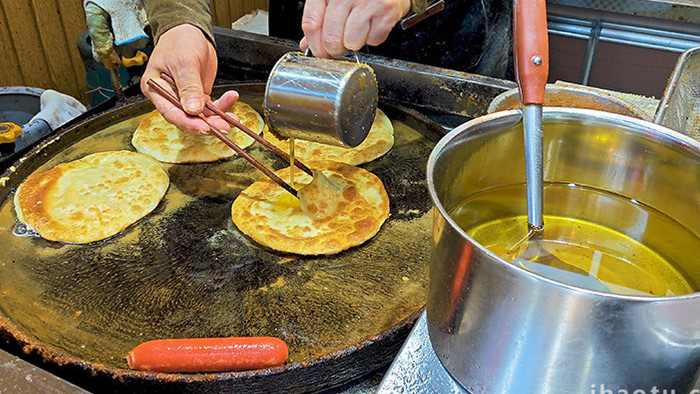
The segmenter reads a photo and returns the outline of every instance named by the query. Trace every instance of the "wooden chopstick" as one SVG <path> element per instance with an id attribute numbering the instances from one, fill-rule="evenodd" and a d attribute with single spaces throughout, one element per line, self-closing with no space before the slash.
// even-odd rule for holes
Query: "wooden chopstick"
<path id="1" fill-rule="evenodd" d="M 252 131 L 227 113 L 216 107 L 211 101 L 207 100 L 205 103 L 205 107 L 217 115 L 221 117 L 230 124 L 238 128 L 276 154 L 287 162 L 290 162 L 290 156 L 288 154 L 266 140 L 258 134 Z M 313 176 L 311 169 L 305 165 L 297 158 L 295 158 L 294 165 L 311 176 Z M 161 73 L 160 77 L 170 84 L 173 89 L 177 89 L 175 82 L 167 73 Z"/>
<path id="2" fill-rule="evenodd" d="M 297 190 L 283 180 L 261 163 L 260 163 L 232 141 L 225 136 L 224 132 L 211 124 L 201 112 L 198 117 L 204 121 L 210 128 L 210 132 L 237 153 L 252 164 L 279 185 L 293 195 L 298 198 Z M 178 108 L 184 111 L 184 110 L 179 100 L 170 92 L 165 89 L 153 79 L 149 79 L 146 84 L 152 88 Z"/>

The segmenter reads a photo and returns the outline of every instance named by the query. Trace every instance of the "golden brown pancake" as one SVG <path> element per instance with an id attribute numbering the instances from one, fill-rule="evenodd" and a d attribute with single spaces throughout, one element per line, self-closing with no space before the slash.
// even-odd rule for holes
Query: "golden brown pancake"
<path id="1" fill-rule="evenodd" d="M 161 163 L 149 156 L 129 151 L 109 151 L 89 155 L 75 161 L 60 164 L 44 172 L 31 174 L 19 187 L 14 197 L 15 210 L 19 220 L 48 240 L 72 243 L 86 243 L 104 239 L 118 233 L 154 210 L 168 189 L 169 177 Z"/>
<path id="2" fill-rule="evenodd" d="M 138 152 L 149 155 L 162 162 L 177 163 L 210 162 L 233 156 L 235 152 L 216 137 L 207 135 L 196 135 L 181 130 L 166 121 L 160 113 L 156 110 L 144 116 L 132 138 L 132 144 Z M 241 123 L 257 134 L 261 132 L 265 125 L 263 120 L 259 113 L 249 105 L 238 100 L 228 112 L 237 115 Z M 254 143 L 254 139 L 237 128 L 233 127 L 227 137 L 244 150 Z"/>
<path id="3" fill-rule="evenodd" d="M 380 157 L 389 151 L 394 143 L 394 129 L 390 119 L 378 108 L 374 121 L 366 139 L 359 146 L 352 148 L 346 148 L 322 144 L 310 141 L 295 139 L 295 156 L 304 162 L 314 160 L 329 160 L 353 165 L 357 165 L 369 162 Z M 268 130 L 265 130 L 263 137 L 285 152 L 289 152 L 289 141 L 280 139 Z"/>
<path id="4" fill-rule="evenodd" d="M 232 218 L 235 225 L 244 233 L 260 244 L 278 251 L 307 255 L 330 255 L 363 243 L 375 235 L 389 215 L 389 198 L 380 179 L 373 174 L 363 169 L 341 163 L 328 161 L 319 161 L 312 164 L 313 168 L 321 170 L 331 182 L 338 186 L 340 192 L 336 197 L 337 209 L 331 217 L 316 218 L 302 211 L 299 201 L 268 178 L 264 178 L 252 184 L 242 192 L 232 205 Z M 298 189 L 312 180 L 311 176 L 301 172 L 297 177 L 294 187 Z M 276 174 L 285 180 L 289 179 L 289 168 L 277 170 Z M 324 200 L 317 204 L 325 204 Z"/>

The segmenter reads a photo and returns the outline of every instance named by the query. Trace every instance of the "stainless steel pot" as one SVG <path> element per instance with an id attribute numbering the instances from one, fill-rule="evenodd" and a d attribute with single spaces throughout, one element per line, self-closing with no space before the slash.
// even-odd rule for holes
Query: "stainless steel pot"
<path id="1" fill-rule="evenodd" d="M 311 57 L 299 52 L 289 52 L 280 58 L 271 71 L 266 87 L 264 103 L 264 115 L 271 128 L 282 136 L 307 140 L 344 147 L 355 147 L 364 141 L 371 128 L 377 107 L 378 93 L 376 78 L 371 67 L 361 62 L 356 52 L 356 62 L 337 59 L 328 59 Z"/>
<path id="2" fill-rule="evenodd" d="M 428 187 L 435 206 L 433 245 L 427 313 L 430 340 L 442 364 L 470 393 L 602 393 L 604 389 L 629 390 L 676 389 L 678 393 L 690 391 L 700 368 L 700 293 L 668 297 L 644 297 L 607 294 L 575 288 L 537 275 L 504 261 L 470 238 L 449 216 L 450 209 L 469 196 L 492 187 L 525 183 L 521 111 L 511 110 L 481 117 L 457 127 L 437 144 L 428 161 Z M 544 181 L 587 185 L 634 198 L 658 210 L 685 227 L 691 235 L 700 236 L 700 143 L 663 127 L 634 118 L 592 110 L 548 108 L 544 110 Z M 644 219 L 633 212 L 611 212 L 602 205 L 581 207 L 591 219 L 628 233 L 643 231 Z M 673 253 L 686 253 L 683 239 L 645 239 L 647 247 L 663 247 Z M 700 256 L 683 270 L 693 287 L 700 288 Z M 567 206 L 568 201 L 549 202 L 545 193 L 545 212 Z"/>

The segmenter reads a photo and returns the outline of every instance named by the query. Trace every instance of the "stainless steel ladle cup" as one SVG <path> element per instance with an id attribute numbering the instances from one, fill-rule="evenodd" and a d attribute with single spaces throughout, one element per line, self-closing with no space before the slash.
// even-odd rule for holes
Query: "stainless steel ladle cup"
<path id="1" fill-rule="evenodd" d="M 356 61 L 310 57 L 300 52 L 290 52 L 281 57 L 271 71 L 266 88 L 264 103 L 264 114 L 269 125 L 277 133 L 284 137 L 303 139 L 336 146 L 355 147 L 365 140 L 373 122 L 377 106 L 378 92 L 376 78 L 373 71 L 368 65 L 361 62 L 358 54 L 354 52 Z"/>

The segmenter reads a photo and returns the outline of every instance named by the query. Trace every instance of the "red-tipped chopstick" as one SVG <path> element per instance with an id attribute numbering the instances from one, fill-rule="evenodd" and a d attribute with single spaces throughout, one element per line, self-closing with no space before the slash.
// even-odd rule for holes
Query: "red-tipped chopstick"
<path id="1" fill-rule="evenodd" d="M 260 143 L 287 162 L 290 162 L 290 156 L 285 152 L 275 146 L 256 133 L 247 128 L 247 127 L 225 112 L 216 107 L 213 103 L 207 100 L 205 103 L 205 107 L 222 118 L 230 124 L 238 128 Z M 313 176 L 311 169 L 302 163 L 299 159 L 295 158 L 294 165 L 311 176 Z M 168 83 L 169 83 L 174 90 L 178 89 L 172 77 L 165 73 L 161 73 L 160 77 Z"/>
<path id="2" fill-rule="evenodd" d="M 279 185 L 293 195 L 298 198 L 297 194 L 297 190 L 280 178 L 269 169 L 255 159 L 225 136 L 224 132 L 214 126 L 208 121 L 204 115 L 200 113 L 198 117 L 204 121 L 210 128 L 210 132 L 228 146 L 232 148 L 237 153 L 252 164 Z M 153 79 L 149 79 L 146 84 L 152 88 L 178 108 L 184 111 L 179 99 L 170 92 L 165 89 Z"/>

